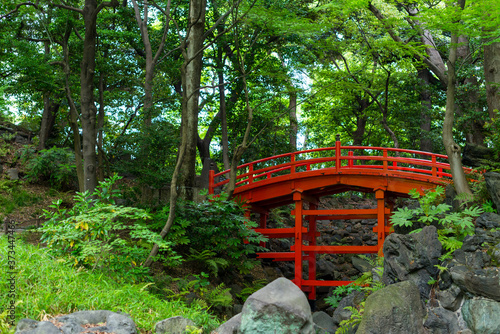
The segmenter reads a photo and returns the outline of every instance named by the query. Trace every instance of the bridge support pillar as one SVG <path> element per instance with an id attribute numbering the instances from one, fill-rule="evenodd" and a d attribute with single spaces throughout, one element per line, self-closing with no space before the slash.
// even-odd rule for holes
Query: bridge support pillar
<path id="1" fill-rule="evenodd" d="M 303 213 L 302 215 L 303 207 L 302 190 L 297 189 L 293 191 L 293 199 L 295 203 L 295 230 L 294 255 L 294 259 L 295 277 L 293 281 L 298 287 L 302 289 L 302 283 L 303 277 L 302 273 L 303 269 L 303 256 L 302 258 L 303 238 L 302 230 L 303 222 Z"/>
<path id="2" fill-rule="evenodd" d="M 308 246 L 317 246 L 316 238 L 317 234 L 316 235 L 317 228 L 316 227 L 317 215 L 310 215 L 307 217 L 309 223 L 307 236 Z M 317 252 L 313 251 L 307 252 L 306 258 L 308 262 L 308 280 L 316 280 L 316 256 Z M 316 300 L 316 286 L 311 286 L 311 291 L 309 291 L 308 300 Z M 309 210 L 317 210 L 317 203 L 309 203 Z"/>
<path id="3" fill-rule="evenodd" d="M 266 213 L 262 212 L 261 214 L 260 212 L 260 217 L 259 228 L 262 229 L 266 229 L 267 227 L 267 219 L 269 214 L 267 211 Z M 266 247 L 266 243 L 263 241 L 259 243 L 261 247 Z"/>
<path id="4" fill-rule="evenodd" d="M 377 242 L 378 248 L 378 252 L 379 256 L 383 256 L 383 245 L 385 240 L 386 232 L 386 226 L 385 203 L 385 190 L 378 188 L 380 189 L 375 189 L 375 196 L 377 200 L 377 226 L 378 244 Z"/>

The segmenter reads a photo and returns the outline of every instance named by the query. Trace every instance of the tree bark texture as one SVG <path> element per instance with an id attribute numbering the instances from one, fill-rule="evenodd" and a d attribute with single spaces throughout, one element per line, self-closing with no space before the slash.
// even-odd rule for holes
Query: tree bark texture
<path id="1" fill-rule="evenodd" d="M 453 130 L 455 107 L 456 76 L 455 67 L 457 56 L 457 51 L 458 35 L 452 32 L 451 39 L 448 63 L 447 86 L 447 93 L 445 117 L 443 124 L 443 142 L 448 158 L 455 189 L 458 194 L 472 194 L 466 179 L 461 160 L 461 147 L 453 140 Z M 459 0 L 462 9 L 465 4 L 465 0 Z"/>
<path id="2" fill-rule="evenodd" d="M 486 87 L 487 101 L 489 117 L 494 119 L 498 113 L 500 109 L 500 42 L 493 43 L 484 45 L 484 67 Z"/>
<path id="3" fill-rule="evenodd" d="M 190 0 L 188 32 L 185 43 L 182 47 L 184 60 L 181 70 L 183 91 L 182 101 L 181 136 L 181 145 L 186 145 L 185 156 L 182 162 L 179 178 L 180 196 L 185 199 L 192 200 L 194 195 L 193 191 L 195 175 L 196 157 L 196 153 L 198 134 L 197 130 L 198 122 L 198 112 L 203 51 L 205 15 L 206 9 L 206 0 Z"/>
<path id="4" fill-rule="evenodd" d="M 431 84 L 431 75 L 428 69 L 420 69 L 418 72 L 418 76 L 420 80 L 420 91 L 419 91 L 421 107 L 420 120 L 420 127 L 421 131 L 420 142 L 420 151 L 433 152 L 432 141 L 430 137 L 431 129 L 431 123 L 432 103 L 431 96 L 429 88 Z"/>

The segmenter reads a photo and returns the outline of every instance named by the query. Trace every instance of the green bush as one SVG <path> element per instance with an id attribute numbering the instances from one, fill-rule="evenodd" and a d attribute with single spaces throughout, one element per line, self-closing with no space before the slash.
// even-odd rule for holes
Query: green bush
<path id="1" fill-rule="evenodd" d="M 155 322 L 174 316 L 181 316 L 193 320 L 197 326 L 203 328 L 204 333 L 208 333 L 219 325 L 218 320 L 197 304 L 188 307 L 179 300 L 166 301 L 147 293 L 148 287 L 153 283 L 129 284 L 118 283 L 105 273 L 96 271 L 92 272 L 69 267 L 63 263 L 66 259 L 53 257 L 49 250 L 28 244 L 16 238 L 15 242 L 16 300 L 18 304 L 16 308 L 16 320 L 27 318 L 41 320 L 47 316 L 54 316 L 84 310 L 97 310 L 102 309 L 129 314 L 143 333 L 154 330 Z M 7 284 L 0 284 L 0 329 L 1 327 L 1 315 L 4 311 L 5 303 L 10 302 L 9 292 Z M 9 259 L 4 255 L 0 259 L 0 279 L 5 282 Z M 9 250 L 6 236 L 0 236 L 0 254 L 7 254 Z"/>
<path id="2" fill-rule="evenodd" d="M 151 217 L 145 210 L 132 207 L 119 206 L 114 202 L 117 194 L 112 185 L 121 177 L 114 175 L 111 179 L 101 182 L 92 196 L 87 192 L 76 194 L 74 208 L 68 209 L 61 206 L 61 200 L 56 201 L 51 207 L 56 211 L 44 210 L 44 215 L 49 219 L 39 231 L 43 233 L 41 241 L 46 243 L 51 252 L 58 256 L 65 256 L 66 261 L 77 267 L 81 266 L 93 270 L 97 269 L 115 277 L 119 280 L 126 280 L 139 281 L 147 278 L 148 270 L 140 265 L 147 257 L 154 243 L 158 244 L 163 251 L 163 256 L 162 260 L 177 263 L 180 257 L 171 249 L 171 243 L 162 239 L 158 234 L 153 232 L 148 228 L 146 223 Z M 164 254 L 170 254 L 167 259 Z"/>
<path id="3" fill-rule="evenodd" d="M 256 260 L 250 258 L 251 254 L 264 249 L 257 244 L 262 241 L 266 241 L 265 237 L 253 230 L 258 225 L 244 217 L 244 205 L 233 200 L 229 200 L 226 192 L 219 195 L 208 195 L 208 199 L 199 203 L 191 202 L 183 202 L 178 205 L 176 224 L 184 224 L 186 231 L 186 235 L 189 240 L 189 246 L 202 256 L 204 250 L 212 252 L 213 258 L 223 259 L 227 261 L 207 262 L 207 269 L 214 271 L 214 268 L 230 267 L 238 270 L 242 273 L 247 273 L 255 266 Z M 196 254 L 192 252 L 191 256 L 196 258 Z"/>
<path id="4" fill-rule="evenodd" d="M 27 160 L 27 170 L 26 177 L 29 182 L 48 182 L 51 187 L 62 189 L 72 189 L 76 187 L 77 183 L 76 169 L 74 153 L 70 150 L 66 148 L 53 147 L 53 148 L 42 150 L 35 154 L 28 155 L 26 152 L 23 159 Z"/>
<path id="5" fill-rule="evenodd" d="M 465 207 L 461 211 L 451 212 L 452 207 L 449 204 L 439 203 L 444 193 L 444 188 L 439 186 L 433 191 L 427 191 L 423 196 L 414 189 L 409 192 L 411 197 L 418 200 L 420 207 L 415 209 L 401 208 L 395 211 L 391 217 L 391 223 L 396 226 L 404 226 L 411 227 L 417 221 L 429 225 L 437 223 L 442 227 L 438 229 L 438 237 L 444 248 L 451 252 L 462 247 L 463 240 L 466 236 L 474 234 L 474 229 L 473 218 L 479 216 L 484 210 L 476 206 Z M 410 233 L 418 232 L 422 229 L 416 229 Z"/>

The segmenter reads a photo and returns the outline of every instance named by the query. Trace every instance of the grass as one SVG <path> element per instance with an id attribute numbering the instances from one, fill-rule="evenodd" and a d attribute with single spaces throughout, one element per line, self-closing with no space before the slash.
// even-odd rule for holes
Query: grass
<path id="1" fill-rule="evenodd" d="M 19 303 L 16 309 L 16 321 L 25 318 L 40 320 L 52 316 L 70 313 L 81 310 L 105 310 L 125 312 L 130 315 L 142 333 L 152 332 L 156 323 L 164 319 L 175 316 L 182 316 L 190 319 L 207 334 L 220 324 L 217 319 L 200 306 L 189 307 L 179 301 L 165 301 L 147 292 L 147 286 L 153 283 L 135 284 L 118 284 L 112 279 L 96 272 L 93 273 L 68 267 L 62 260 L 53 258 L 45 249 L 25 243 L 16 238 L 15 242 L 16 278 L 16 299 Z M 10 301 L 6 275 L 9 270 L 7 254 L 9 250 L 6 236 L 0 236 L 0 314 Z"/>

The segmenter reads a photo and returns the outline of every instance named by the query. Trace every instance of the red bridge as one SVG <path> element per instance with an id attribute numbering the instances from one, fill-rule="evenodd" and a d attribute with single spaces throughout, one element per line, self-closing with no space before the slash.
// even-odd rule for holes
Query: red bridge
<path id="1" fill-rule="evenodd" d="M 447 156 L 425 152 L 390 148 L 355 146 L 342 146 L 338 140 L 335 147 L 299 151 L 266 158 L 239 166 L 234 196 L 239 197 L 249 205 L 248 218 L 252 212 L 260 214 L 260 228 L 255 230 L 270 238 L 294 238 L 294 245 L 286 252 L 275 252 L 259 253 L 258 258 L 268 258 L 277 261 L 293 261 L 295 265 L 295 275 L 294 282 L 304 291 L 309 292 L 309 299 L 316 300 L 316 286 L 337 286 L 347 284 L 351 281 L 325 281 L 316 279 L 316 254 L 329 253 L 355 253 L 359 254 L 376 253 L 381 254 L 385 238 L 391 231 L 389 219 L 395 197 L 408 197 L 408 192 L 413 188 L 421 192 L 451 181 L 450 167 L 447 161 Z M 316 229 L 316 220 L 343 220 L 346 219 L 377 219 L 377 225 L 372 229 L 378 236 L 376 246 L 321 246 L 316 244 L 316 238 L 320 235 Z M 318 210 L 319 197 L 344 192 L 349 190 L 367 193 L 374 193 L 377 201 L 377 209 L 366 209 Z M 266 222 L 270 209 L 295 203 L 295 208 L 291 213 L 295 218 L 295 226 L 291 228 L 267 228 Z M 229 170 L 216 174 L 211 170 L 210 178 L 209 193 L 213 193 L 229 182 L 228 178 Z M 303 261 L 308 261 L 308 273 L 303 273 Z"/>

